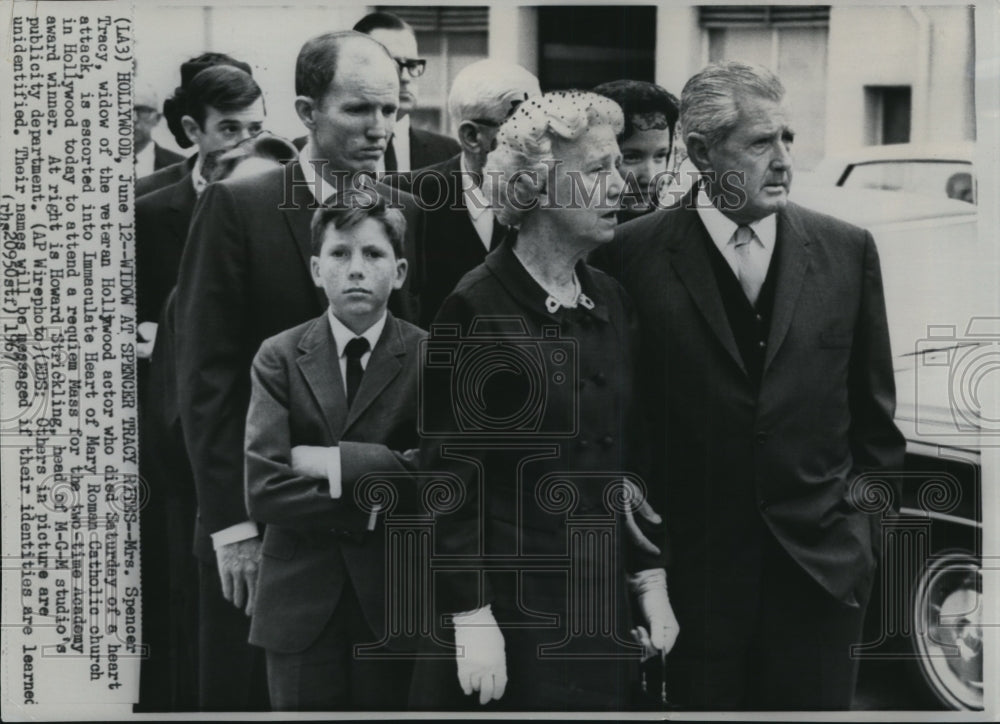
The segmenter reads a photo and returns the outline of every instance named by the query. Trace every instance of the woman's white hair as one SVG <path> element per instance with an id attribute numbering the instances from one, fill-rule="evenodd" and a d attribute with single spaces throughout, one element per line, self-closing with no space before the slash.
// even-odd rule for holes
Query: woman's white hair
<path id="1" fill-rule="evenodd" d="M 553 140 L 574 141 L 593 127 L 610 126 L 616 136 L 621 132 L 625 121 L 619 104 L 603 96 L 583 91 L 558 91 L 525 100 L 501 127 L 497 137 L 497 147 L 487 157 L 483 173 L 483 190 L 501 223 L 517 227 L 525 213 L 536 205 L 538 198 L 545 192 L 549 164 L 554 161 Z"/>

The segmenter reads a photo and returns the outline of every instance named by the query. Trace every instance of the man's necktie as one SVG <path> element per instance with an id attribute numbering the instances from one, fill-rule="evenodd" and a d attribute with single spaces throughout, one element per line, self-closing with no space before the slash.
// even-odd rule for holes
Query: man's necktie
<path id="1" fill-rule="evenodd" d="M 361 365 L 361 357 L 368 351 L 370 346 L 368 340 L 362 337 L 358 337 L 348 341 L 344 352 L 347 359 L 346 370 L 346 382 L 348 407 L 352 405 L 363 375 L 363 369 Z"/>
<path id="2" fill-rule="evenodd" d="M 755 305 L 767 273 L 767 261 L 762 244 L 756 240 L 752 229 L 746 225 L 740 225 L 734 233 L 732 240 L 735 249 L 738 262 L 737 276 L 743 290 L 751 305 Z"/>

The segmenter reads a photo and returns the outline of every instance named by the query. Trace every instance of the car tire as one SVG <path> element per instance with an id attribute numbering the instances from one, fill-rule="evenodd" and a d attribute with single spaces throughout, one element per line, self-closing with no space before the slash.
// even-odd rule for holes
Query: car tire
<path id="1" fill-rule="evenodd" d="M 913 625 L 911 639 L 916 656 L 915 664 L 927 686 L 946 707 L 958 710 L 983 710 L 982 578 L 980 560 L 973 554 L 964 550 L 951 549 L 937 553 L 928 560 L 913 591 L 912 605 Z"/>

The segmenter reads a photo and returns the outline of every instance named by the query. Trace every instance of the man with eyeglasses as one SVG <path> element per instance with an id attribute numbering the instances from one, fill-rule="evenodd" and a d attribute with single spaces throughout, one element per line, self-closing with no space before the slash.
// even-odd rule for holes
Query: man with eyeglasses
<path id="1" fill-rule="evenodd" d="M 412 27 L 396 15 L 385 12 L 375 12 L 367 15 L 355 24 L 353 30 L 367 34 L 387 48 L 396 61 L 399 71 L 400 95 L 395 130 L 384 157 L 376 170 L 380 172 L 403 172 L 423 168 L 450 158 L 459 152 L 459 145 L 453 138 L 429 131 L 413 128 L 410 113 L 416 108 L 418 100 L 418 89 L 417 78 L 421 77 L 426 69 L 426 60 L 419 57 L 416 37 Z"/>
<path id="2" fill-rule="evenodd" d="M 483 262 L 487 253 L 499 245 L 508 230 L 497 221 L 480 187 L 482 170 L 488 153 L 495 148 L 498 128 L 526 98 L 541 94 L 538 79 L 521 65 L 487 59 L 469 64 L 456 75 L 448 99 L 449 113 L 458 130 L 461 152 L 444 161 L 399 177 L 396 184 L 420 199 L 426 212 L 420 318 L 420 326 L 428 329 L 442 303 L 465 274 Z"/>
<path id="3" fill-rule="evenodd" d="M 134 101 L 134 134 L 135 172 L 136 178 L 150 174 L 160 169 L 185 159 L 182 155 L 162 147 L 153 140 L 151 134 L 162 118 L 159 108 L 159 102 L 156 92 L 149 83 L 137 82 Z"/>

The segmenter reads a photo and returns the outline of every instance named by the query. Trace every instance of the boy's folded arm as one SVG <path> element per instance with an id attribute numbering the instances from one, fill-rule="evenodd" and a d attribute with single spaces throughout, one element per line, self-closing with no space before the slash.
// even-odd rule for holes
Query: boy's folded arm
<path id="1" fill-rule="evenodd" d="M 327 476 L 302 475 L 293 468 L 290 438 L 290 425 L 287 398 L 287 374 L 282 361 L 265 343 L 256 357 L 251 370 L 251 396 L 246 425 L 245 444 L 245 488 L 247 509 L 251 520 L 261 523 L 312 528 L 345 528 L 364 519 L 359 511 L 347 512 L 340 501 L 331 498 Z"/>
<path id="2" fill-rule="evenodd" d="M 263 523 L 296 527 L 364 530 L 370 527 L 371 510 L 357 504 L 356 487 L 363 479 L 381 485 L 387 483 L 397 492 L 395 499 L 408 508 L 415 499 L 416 485 L 411 474 L 417 467 L 418 450 L 392 451 L 385 444 L 343 441 L 337 446 L 291 446 L 287 386 L 287 373 L 279 356 L 265 343 L 255 359 L 251 372 L 252 391 L 247 420 L 245 444 L 246 462 L 246 501 L 251 520 Z"/>

